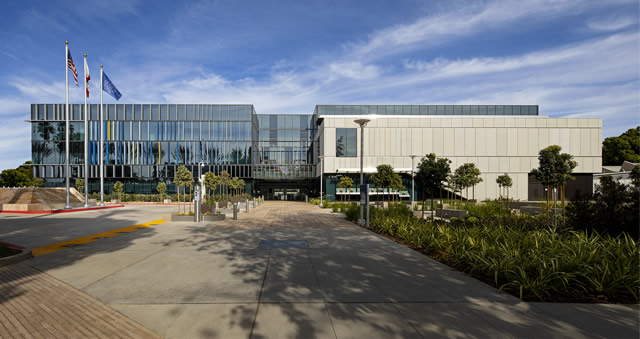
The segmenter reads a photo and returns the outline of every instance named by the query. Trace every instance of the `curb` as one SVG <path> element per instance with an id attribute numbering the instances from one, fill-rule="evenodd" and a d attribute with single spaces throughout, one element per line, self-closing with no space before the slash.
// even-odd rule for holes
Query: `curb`
<path id="1" fill-rule="evenodd" d="M 106 209 L 121 207 L 125 206 L 120 204 L 121 205 L 102 206 L 83 208 L 55 210 L 41 211 L 22 211 L 4 210 L 0 210 L 0 213 L 29 214 L 48 214 L 67 213 L 87 211 Z"/>
<path id="2" fill-rule="evenodd" d="M 0 258 L 0 267 L 2 267 L 12 265 L 24 261 L 33 257 L 30 249 L 22 249 L 21 253 L 16 254 L 8 257 Z"/>

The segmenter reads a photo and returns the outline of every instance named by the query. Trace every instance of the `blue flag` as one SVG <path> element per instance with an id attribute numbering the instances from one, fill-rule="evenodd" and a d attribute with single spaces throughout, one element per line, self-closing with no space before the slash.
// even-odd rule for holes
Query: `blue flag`
<path id="1" fill-rule="evenodd" d="M 103 90 L 112 96 L 114 99 L 119 100 L 119 99 L 122 95 L 115 86 L 110 80 L 107 76 L 103 71 Z"/>

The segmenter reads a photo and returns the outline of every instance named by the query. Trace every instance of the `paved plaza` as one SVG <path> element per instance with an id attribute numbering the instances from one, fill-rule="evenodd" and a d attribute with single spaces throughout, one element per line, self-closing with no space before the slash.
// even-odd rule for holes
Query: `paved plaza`
<path id="1" fill-rule="evenodd" d="M 508 337 L 587 337 L 638 338 L 639 312 L 637 305 L 525 303 L 427 257 L 345 220 L 343 216 L 309 204 L 288 202 L 267 202 L 248 213 L 240 213 L 239 219 L 213 223 L 165 223 L 47 254 L 0 270 L 0 280 L 4 291 L 17 291 L 18 285 L 1 280 L 20 272 L 23 279 L 36 282 L 50 280 L 121 313 L 132 321 L 166 338 L 345 338 Z M 129 206 L 121 209 L 42 216 L 0 216 L 0 240 L 28 247 L 41 246 L 159 219 L 162 212 L 176 210 L 175 206 Z M 5 297 L 0 304 L 2 314 L 12 311 L 5 306 L 12 297 Z M 30 296 L 29 285 L 21 286 L 20 295 Z M 145 336 L 131 328 L 122 332 L 132 336 Z M 0 322 L 13 324 L 18 332 L 16 322 L 5 317 Z"/>

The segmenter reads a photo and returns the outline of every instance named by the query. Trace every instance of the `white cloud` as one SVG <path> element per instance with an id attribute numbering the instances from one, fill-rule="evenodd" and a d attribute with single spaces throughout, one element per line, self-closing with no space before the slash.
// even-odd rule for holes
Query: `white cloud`
<path id="1" fill-rule="evenodd" d="M 586 25 L 593 30 L 602 31 L 614 31 L 619 30 L 638 23 L 638 16 L 620 15 L 610 15 L 608 16 L 603 16 L 589 20 Z"/>
<path id="2" fill-rule="evenodd" d="M 408 49 L 422 48 L 426 45 L 433 45 L 449 41 L 457 37 L 473 35 L 519 21 L 524 18 L 541 20 L 548 16 L 561 16 L 566 15 L 568 9 L 575 9 L 582 5 L 584 1 L 576 0 L 543 0 L 511 1 L 500 1 L 465 3 L 465 6 L 452 11 L 425 17 L 409 24 L 398 25 L 376 32 L 365 42 L 354 44 L 352 48 L 354 55 L 374 59 Z"/>

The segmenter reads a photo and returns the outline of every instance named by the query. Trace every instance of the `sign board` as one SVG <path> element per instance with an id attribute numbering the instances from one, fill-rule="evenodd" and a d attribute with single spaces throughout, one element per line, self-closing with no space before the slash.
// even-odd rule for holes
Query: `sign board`
<path id="1" fill-rule="evenodd" d="M 369 185 L 367 184 L 363 184 L 361 185 L 360 186 L 360 201 L 364 204 L 369 204 Z"/>

